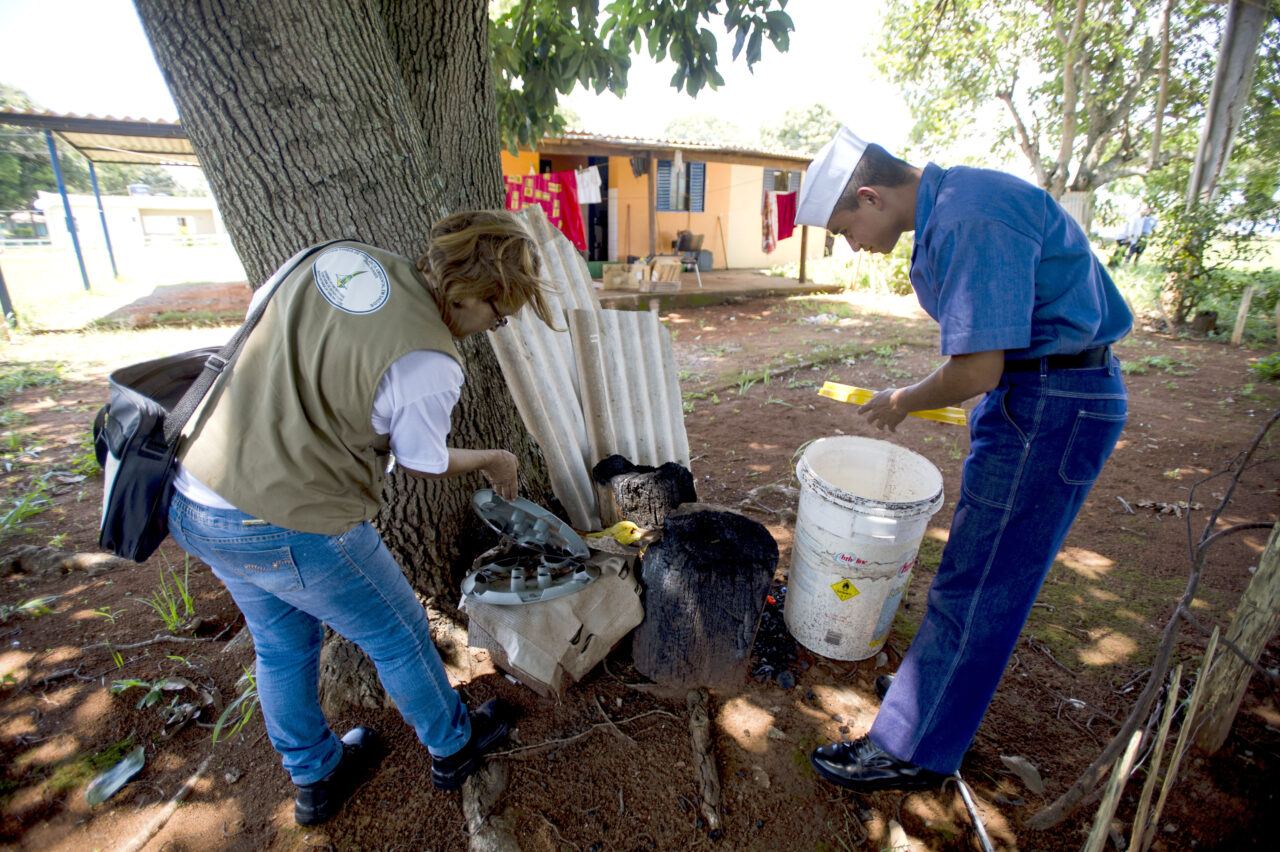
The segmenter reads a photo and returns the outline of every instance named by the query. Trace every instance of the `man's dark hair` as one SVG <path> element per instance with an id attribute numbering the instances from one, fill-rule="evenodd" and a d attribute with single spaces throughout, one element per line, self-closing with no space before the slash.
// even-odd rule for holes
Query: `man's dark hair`
<path id="1" fill-rule="evenodd" d="M 869 143 L 833 209 L 833 214 L 855 209 L 859 206 L 857 192 L 859 188 L 866 186 L 896 187 L 904 184 L 913 178 L 914 169 L 910 164 L 890 154 L 882 147 L 874 143 Z"/>

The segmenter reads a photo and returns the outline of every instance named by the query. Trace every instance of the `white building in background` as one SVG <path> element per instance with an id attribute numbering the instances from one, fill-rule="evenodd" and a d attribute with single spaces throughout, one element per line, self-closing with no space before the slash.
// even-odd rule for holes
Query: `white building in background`
<path id="1" fill-rule="evenodd" d="M 224 224 L 212 196 L 160 196 L 132 194 L 125 196 L 101 196 L 102 206 L 113 249 L 125 251 L 159 245 L 196 245 L 228 241 Z M 105 243 L 101 216 L 94 195 L 68 195 L 81 248 L 103 247 Z M 56 248 L 72 249 L 62 198 L 59 194 L 40 191 L 33 206 L 45 214 L 51 245 Z"/>

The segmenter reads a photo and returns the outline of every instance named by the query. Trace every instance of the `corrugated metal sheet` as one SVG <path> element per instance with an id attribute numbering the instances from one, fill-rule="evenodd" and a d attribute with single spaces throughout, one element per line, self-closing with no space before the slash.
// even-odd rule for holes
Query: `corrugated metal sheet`
<path id="1" fill-rule="evenodd" d="M 576 528 L 590 531 L 601 527 L 600 511 L 590 471 L 600 459 L 617 452 L 635 463 L 656 466 L 671 460 L 689 466 L 689 451 L 670 335 L 655 313 L 601 310 L 584 261 L 568 240 L 549 223 L 539 207 L 524 210 L 543 255 L 545 276 L 558 289 L 551 301 L 559 332 L 547 328 L 526 308 L 490 337 L 521 417 L 546 456 L 552 487 Z"/>

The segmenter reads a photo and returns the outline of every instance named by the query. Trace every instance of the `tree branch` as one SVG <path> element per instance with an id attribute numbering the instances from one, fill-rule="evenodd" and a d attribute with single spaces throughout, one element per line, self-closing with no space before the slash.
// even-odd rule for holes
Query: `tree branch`
<path id="1" fill-rule="evenodd" d="M 1015 71 L 1014 78 L 1010 83 L 1008 89 L 997 92 L 995 96 L 1006 104 L 1014 121 L 1021 149 L 1031 164 L 1040 186 L 1045 188 L 1048 177 L 1040 157 L 1038 137 L 1033 138 L 1029 133 L 1013 101 L 1013 93 L 1017 83 L 1017 76 Z"/>

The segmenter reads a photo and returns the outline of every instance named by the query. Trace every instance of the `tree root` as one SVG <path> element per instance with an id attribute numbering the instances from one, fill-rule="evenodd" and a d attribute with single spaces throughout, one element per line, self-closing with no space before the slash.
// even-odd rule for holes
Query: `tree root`
<path id="1" fill-rule="evenodd" d="M 165 825 L 182 802 L 203 776 L 214 754 L 210 753 L 204 760 L 194 774 L 189 777 L 155 818 L 118 851 L 120 852 L 139 852 Z"/>

